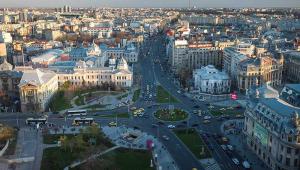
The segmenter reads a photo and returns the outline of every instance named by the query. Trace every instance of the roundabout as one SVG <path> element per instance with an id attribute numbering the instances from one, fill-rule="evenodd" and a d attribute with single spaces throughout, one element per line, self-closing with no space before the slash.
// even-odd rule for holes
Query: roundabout
<path id="1" fill-rule="evenodd" d="M 166 121 L 180 121 L 184 120 L 188 118 L 188 113 L 186 111 L 179 109 L 170 110 L 168 109 L 159 109 L 161 110 L 157 110 L 154 114 L 154 117 L 159 120 Z"/>

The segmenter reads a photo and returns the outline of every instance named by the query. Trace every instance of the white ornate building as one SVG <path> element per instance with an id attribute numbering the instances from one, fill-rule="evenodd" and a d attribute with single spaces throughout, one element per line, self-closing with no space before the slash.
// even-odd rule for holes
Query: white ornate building
<path id="1" fill-rule="evenodd" d="M 24 70 L 22 78 L 19 85 L 18 84 L 19 88 L 21 107 L 21 111 L 24 112 L 40 112 L 45 111 L 53 94 L 57 91 L 58 87 L 58 80 L 57 76 L 54 72 L 37 69 L 33 69 L 31 70 Z"/>
<path id="2" fill-rule="evenodd" d="M 88 65 L 87 62 L 81 61 L 74 63 L 73 67 L 72 65 L 67 69 L 62 69 L 67 67 L 65 66 L 60 68 L 58 65 L 50 67 L 51 70 L 56 71 L 56 72 L 58 76 L 58 84 L 61 85 L 67 81 L 69 81 L 73 86 L 78 87 L 86 85 L 87 86 L 92 86 L 101 85 L 104 83 L 115 83 L 115 85 L 122 87 L 131 87 L 132 83 L 132 73 L 130 69 L 128 67 L 126 60 L 123 58 L 119 59 L 121 60 L 117 60 L 117 66 L 115 67 L 98 67 L 92 64 Z"/>
<path id="3" fill-rule="evenodd" d="M 208 66 L 198 69 L 194 70 L 193 74 L 194 84 L 194 88 L 200 92 L 200 93 L 219 94 L 225 94 L 230 92 L 230 79 L 228 75 L 224 72 L 221 72 L 218 70 L 212 65 L 208 65 Z"/>

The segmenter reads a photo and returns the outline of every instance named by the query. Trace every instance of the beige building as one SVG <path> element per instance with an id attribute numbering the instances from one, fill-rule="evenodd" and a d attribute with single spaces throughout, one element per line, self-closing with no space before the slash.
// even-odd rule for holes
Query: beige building
<path id="1" fill-rule="evenodd" d="M 56 73 L 49 71 L 45 71 L 38 69 L 34 69 L 30 70 L 24 70 L 24 72 L 21 80 L 19 85 L 19 89 L 21 106 L 21 111 L 24 112 L 44 112 L 47 107 L 51 98 L 58 88 L 58 79 Z"/>
<path id="2" fill-rule="evenodd" d="M 288 52 L 283 54 L 284 56 L 284 72 L 283 70 L 284 79 L 285 81 L 290 82 L 296 83 L 300 83 L 300 52 L 298 51 L 294 51 L 292 52 Z"/>
<path id="3" fill-rule="evenodd" d="M 262 57 L 253 58 L 249 58 L 240 62 L 237 68 L 237 81 L 238 89 L 245 92 L 250 88 L 253 86 L 261 86 L 265 84 L 268 84 L 272 86 L 277 86 L 281 85 L 282 81 L 283 62 L 283 58 L 278 60 L 273 58 L 269 56 L 260 56 Z"/>
<path id="4" fill-rule="evenodd" d="M 223 54 L 222 50 L 217 47 L 213 47 L 215 46 L 210 42 L 203 41 L 197 42 L 199 41 L 193 41 L 189 42 L 186 40 L 175 40 L 170 46 L 171 52 L 169 56 L 170 56 L 170 60 L 171 64 L 173 70 L 177 72 L 181 70 L 183 68 L 188 68 L 189 70 L 198 69 L 204 66 L 211 65 L 213 65 L 219 68 L 223 67 L 222 66 Z"/>
<path id="5" fill-rule="evenodd" d="M 0 101 L 3 105 L 7 106 L 11 106 L 14 104 L 18 105 L 19 95 L 19 90 L 18 85 L 20 81 L 22 76 L 22 72 L 20 71 L 12 70 L 12 65 L 10 64 L 5 60 L 4 61 L 0 66 Z"/>

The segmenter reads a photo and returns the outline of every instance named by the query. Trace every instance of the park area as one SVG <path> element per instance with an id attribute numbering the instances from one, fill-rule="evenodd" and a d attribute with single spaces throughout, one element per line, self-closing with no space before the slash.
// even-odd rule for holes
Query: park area
<path id="1" fill-rule="evenodd" d="M 202 159 L 211 158 L 211 154 L 207 147 L 207 146 L 201 138 L 195 129 L 187 129 L 185 130 L 174 130 L 174 131 L 176 135 L 190 150 L 198 159 Z"/>
<path id="2" fill-rule="evenodd" d="M 8 144 L 8 146 L 4 153 L 4 156 L 13 155 L 15 152 L 17 140 L 17 134 L 18 134 L 17 130 L 11 127 L 5 126 L 4 127 L 1 123 L 0 126 L 0 150 L 1 150 L 6 146 L 4 145 Z M 9 141 L 9 143 L 6 142 Z"/>
<path id="3" fill-rule="evenodd" d="M 98 126 L 92 126 L 83 130 L 78 134 L 75 135 L 71 134 L 66 135 L 58 134 L 55 135 L 47 134 L 43 136 L 43 142 L 46 144 L 54 144 L 59 141 L 61 143 L 60 147 L 56 147 L 46 148 L 43 153 L 42 163 L 41 166 L 41 170 L 63 169 L 67 166 L 79 160 L 85 159 L 94 154 L 100 153 L 114 146 L 107 137 L 106 138 Z M 90 159 L 82 164 L 70 169 L 74 170 L 97 169 L 118 169 L 125 170 L 138 169 L 142 169 L 151 170 L 150 165 L 151 156 L 151 152 L 147 151 L 133 150 L 119 148 L 109 152 L 105 154 L 100 157 L 94 159 Z"/>
<path id="4" fill-rule="evenodd" d="M 72 99 L 74 100 L 74 104 L 78 106 L 84 105 L 89 102 L 95 100 L 96 100 L 104 96 L 115 96 L 117 97 L 115 98 L 120 100 L 125 97 L 129 95 L 128 94 L 127 92 L 123 90 L 113 91 L 106 91 L 100 88 L 95 87 L 91 87 L 81 88 L 77 89 L 64 87 L 65 88 L 60 88 L 54 95 L 49 104 L 51 111 L 59 111 L 68 109 L 72 107 L 71 101 Z M 101 108 L 105 107 L 105 105 L 101 106 L 93 105 L 89 108 L 87 109 Z"/>
<path id="5" fill-rule="evenodd" d="M 243 109 L 241 109 L 233 107 L 214 107 L 210 109 L 210 113 L 214 116 L 219 116 L 223 115 L 234 116 L 243 115 L 244 112 Z"/>
<path id="6" fill-rule="evenodd" d="M 176 103 L 179 101 L 174 97 L 167 91 L 161 86 L 157 86 L 157 94 L 156 99 L 158 103 Z"/>
<path id="7" fill-rule="evenodd" d="M 182 110 L 178 109 L 171 110 L 167 109 L 161 109 L 154 113 L 154 116 L 158 119 L 165 121 L 180 121 L 186 119 L 188 117 L 188 113 Z"/>
<path id="8" fill-rule="evenodd" d="M 120 148 L 115 150 L 104 155 L 101 159 L 97 159 L 92 162 L 88 162 L 76 168 L 71 169 L 73 170 L 77 170 L 94 169 L 103 169 L 122 170 L 152 170 L 156 169 L 154 167 L 150 168 L 151 160 L 152 156 L 150 151 L 142 150 L 133 150 L 122 148 Z"/>

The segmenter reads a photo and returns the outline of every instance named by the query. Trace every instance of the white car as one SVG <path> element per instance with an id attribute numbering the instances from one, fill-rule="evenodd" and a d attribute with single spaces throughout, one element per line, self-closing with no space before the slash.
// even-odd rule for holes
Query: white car
<path id="1" fill-rule="evenodd" d="M 244 161 L 242 164 L 245 169 L 250 169 L 250 165 L 248 161 Z"/>
<path id="2" fill-rule="evenodd" d="M 161 137 L 167 141 L 169 140 L 169 137 L 165 135 L 164 135 Z"/>
<path id="3" fill-rule="evenodd" d="M 227 145 L 227 148 L 231 151 L 233 151 L 234 150 L 232 145 Z"/>
<path id="4" fill-rule="evenodd" d="M 223 150 L 227 150 L 227 147 L 225 145 L 221 145 L 221 146 Z"/>
<path id="5" fill-rule="evenodd" d="M 239 160 L 236 158 L 232 158 L 232 161 L 235 163 L 233 164 L 239 165 Z"/>
<path id="6" fill-rule="evenodd" d="M 211 116 L 204 116 L 204 120 L 208 120 L 211 119 Z"/>
<path id="7" fill-rule="evenodd" d="M 175 128 L 175 125 L 168 125 L 167 127 L 171 129 Z"/>

